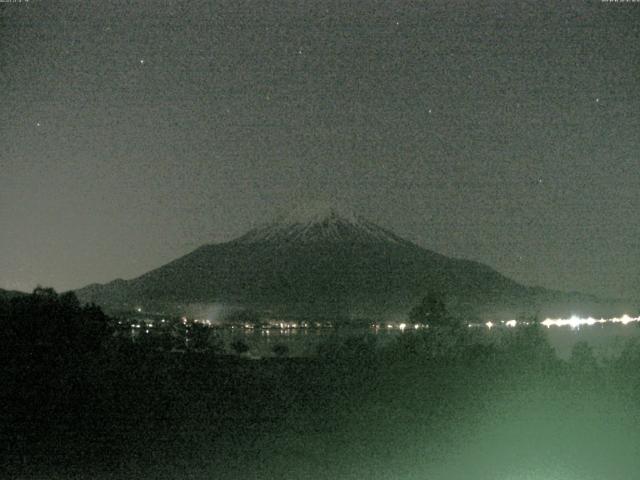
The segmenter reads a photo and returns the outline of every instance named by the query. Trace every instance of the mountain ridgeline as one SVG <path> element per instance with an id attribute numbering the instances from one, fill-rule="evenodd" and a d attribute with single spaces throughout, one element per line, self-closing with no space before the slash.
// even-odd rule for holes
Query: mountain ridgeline
<path id="1" fill-rule="evenodd" d="M 254 309 L 297 318 L 404 318 L 411 307 L 428 291 L 437 291 L 445 298 L 449 309 L 454 315 L 480 317 L 491 315 L 513 316 L 523 312 L 556 313 L 575 312 L 576 306 L 599 304 L 594 297 L 576 294 L 570 295 L 545 289 L 526 287 L 477 262 L 447 257 L 420 247 L 356 215 L 342 215 L 332 209 L 309 214 L 285 216 L 229 242 L 206 245 L 163 266 L 131 280 L 118 280 L 102 285 L 90 285 L 76 292 L 82 301 L 95 303 L 111 310 L 128 310 L 142 304 L 147 308 L 186 312 L 189 305 L 215 304 Z"/>

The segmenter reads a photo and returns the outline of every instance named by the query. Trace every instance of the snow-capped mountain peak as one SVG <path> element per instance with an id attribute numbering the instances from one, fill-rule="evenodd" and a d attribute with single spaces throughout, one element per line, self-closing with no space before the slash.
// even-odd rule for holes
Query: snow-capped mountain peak
<path id="1" fill-rule="evenodd" d="M 330 204 L 321 203 L 317 204 L 306 204 L 300 205 L 284 214 L 277 216 L 273 222 L 282 225 L 310 225 L 326 223 L 344 222 L 356 224 L 360 219 L 354 212 L 343 208 L 339 208 Z"/>
<path id="2" fill-rule="evenodd" d="M 309 243 L 321 241 L 332 242 L 383 242 L 402 243 L 406 242 L 394 234 L 374 224 L 363 217 L 352 212 L 328 204 L 310 206 L 306 205 L 301 206 L 279 217 L 263 226 L 253 229 L 237 240 L 243 243 L 253 243 L 266 241 L 273 242 L 294 242 Z"/>

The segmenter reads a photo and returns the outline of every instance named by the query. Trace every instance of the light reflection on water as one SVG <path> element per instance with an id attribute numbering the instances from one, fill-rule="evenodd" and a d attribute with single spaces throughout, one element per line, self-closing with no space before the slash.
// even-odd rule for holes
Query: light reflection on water
<path id="1" fill-rule="evenodd" d="M 337 329 L 327 328 L 265 329 L 221 328 L 216 330 L 217 335 L 228 345 L 234 339 L 241 338 L 249 345 L 253 354 L 264 356 L 272 355 L 272 349 L 275 345 L 282 344 L 288 347 L 290 356 L 303 356 L 315 354 L 320 343 L 332 337 L 343 338 L 368 334 L 374 335 L 382 345 L 399 335 L 407 334 L 399 329 L 345 328 Z M 581 341 L 586 342 L 594 348 L 594 353 L 602 359 L 618 354 L 629 340 L 640 335 L 639 324 L 606 323 L 605 324 L 584 325 L 577 328 L 571 328 L 567 326 L 544 328 L 546 335 L 560 358 L 568 359 L 575 344 Z M 489 329 L 483 329 L 478 338 L 488 341 L 495 339 L 509 330 L 509 327 L 500 326 Z"/>
<path id="2" fill-rule="evenodd" d="M 250 348 L 252 355 L 270 356 L 274 346 L 282 344 L 288 346 L 288 356 L 310 356 L 315 355 L 320 344 L 332 338 L 341 339 L 368 334 L 376 335 L 378 341 L 382 344 L 401 334 L 401 330 L 372 329 L 364 328 L 342 328 L 338 329 L 330 328 L 263 329 L 223 328 L 217 329 L 216 333 L 223 341 L 227 345 L 232 341 L 238 338 L 242 338 Z"/>

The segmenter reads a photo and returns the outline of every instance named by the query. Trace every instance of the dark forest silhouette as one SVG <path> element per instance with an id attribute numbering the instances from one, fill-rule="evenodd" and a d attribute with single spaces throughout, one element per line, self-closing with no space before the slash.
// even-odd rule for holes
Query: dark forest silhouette
<path id="1" fill-rule="evenodd" d="M 126 476 L 138 471 L 152 471 L 159 462 L 204 462 L 217 478 L 236 478 L 246 469 L 261 469 L 265 477 L 295 478 L 302 466 L 325 461 L 310 449 L 294 448 L 285 471 L 251 446 L 291 431 L 314 432 L 324 440 L 328 458 L 339 458 L 343 451 L 356 451 L 364 434 L 371 455 L 384 455 L 389 442 L 405 442 L 419 425 L 432 433 L 405 448 L 412 453 L 419 445 L 451 441 L 448 436 L 474 422 L 488 406 L 515 395 L 541 395 L 549 402 L 577 402 L 596 394 L 601 401 L 620 397 L 640 402 L 640 345 L 631 342 L 619 357 L 600 362 L 589 345 L 577 344 L 569 362 L 557 358 L 538 322 L 512 329 L 497 342 L 477 343 L 468 329 L 432 321 L 428 328 L 407 332 L 384 344 L 374 335 L 329 336 L 319 347 L 315 357 L 289 358 L 286 345 L 274 345 L 272 357 L 254 361 L 245 355 L 249 347 L 239 338 L 230 346 L 237 355 L 225 355 L 219 339 L 204 326 L 184 328 L 179 336 L 171 328 L 166 350 L 144 340 L 135 342 L 115 334 L 117 322 L 93 305 L 81 305 L 72 293 L 58 294 L 50 289 L 38 288 L 31 294 L 0 300 L 0 337 L 2 341 L 2 421 L 3 462 L 13 474 L 57 471 L 63 476 L 72 468 L 96 472 L 107 471 Z M 333 463 L 318 479 L 339 475 L 348 459 Z M 250 459 L 235 467 L 223 461 L 248 452 Z M 420 309 L 428 308 L 447 317 L 438 302 L 424 301 Z M 198 458 L 192 445 L 218 453 Z"/>

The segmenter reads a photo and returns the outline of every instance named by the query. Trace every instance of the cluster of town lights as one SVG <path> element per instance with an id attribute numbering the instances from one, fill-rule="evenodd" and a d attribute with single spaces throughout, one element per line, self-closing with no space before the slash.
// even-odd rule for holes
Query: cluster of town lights
<path id="1" fill-rule="evenodd" d="M 626 314 L 620 317 L 616 317 L 607 319 L 603 318 L 598 319 L 591 317 L 582 318 L 575 315 L 569 318 L 564 319 L 560 318 L 555 319 L 547 318 L 540 323 L 548 328 L 554 326 L 559 327 L 563 327 L 567 326 L 573 329 L 576 329 L 582 326 L 592 326 L 597 324 L 618 323 L 626 325 L 632 322 L 640 322 L 640 317 L 631 317 Z M 519 322 L 515 320 L 501 321 L 500 324 L 509 327 L 516 327 Z M 488 321 L 483 325 L 490 329 L 498 325 L 499 324 L 489 321 Z M 469 327 L 477 326 L 481 326 L 481 324 L 469 324 Z M 528 324 L 531 322 L 521 322 L 520 323 Z"/>
<path id="2" fill-rule="evenodd" d="M 620 323 L 624 325 L 632 322 L 636 322 L 640 321 L 640 317 L 631 317 L 625 314 L 621 317 L 616 317 L 608 319 L 601 318 L 597 319 L 591 317 L 583 318 L 573 316 L 568 319 L 552 319 L 548 318 L 541 322 L 545 327 L 556 326 L 568 326 L 572 328 L 579 328 L 580 326 L 587 325 L 589 326 L 597 324 L 614 323 Z"/>
<path id="3" fill-rule="evenodd" d="M 560 327 L 568 326 L 574 330 L 582 326 L 592 326 L 598 324 L 613 324 L 617 323 L 625 325 L 634 322 L 640 322 L 640 316 L 634 318 L 626 314 L 620 317 L 606 318 L 597 319 L 592 317 L 581 318 L 583 317 L 574 316 L 565 319 L 559 318 L 555 319 L 547 318 L 539 323 L 548 328 L 553 326 Z M 240 328 L 250 329 L 259 328 L 266 330 L 273 328 L 285 330 L 310 327 L 312 325 L 307 322 L 296 323 L 288 322 L 277 322 L 256 327 L 248 323 L 240 326 Z M 484 323 L 469 323 L 467 327 L 485 327 L 489 329 L 500 326 L 513 328 L 520 324 L 529 325 L 531 321 L 518 321 L 513 319 L 505 321 L 488 321 Z M 400 323 L 398 324 L 390 323 L 382 326 L 389 330 L 396 329 L 404 332 L 409 329 L 429 328 L 427 325 Z M 140 322 L 131 324 L 131 328 L 139 329 L 145 327 L 148 329 L 154 327 L 153 322 Z M 192 322 L 201 324 L 209 327 L 213 326 L 211 321 L 207 319 L 201 320 L 195 318 Z M 331 324 L 323 324 L 319 322 L 314 322 L 315 327 L 331 326 Z M 182 324 L 187 325 L 188 321 L 187 317 L 181 317 Z M 372 327 L 377 330 L 382 327 L 377 324 L 373 324 Z M 162 319 L 161 323 L 165 323 L 165 319 Z M 232 325 L 231 328 L 236 327 Z"/>

